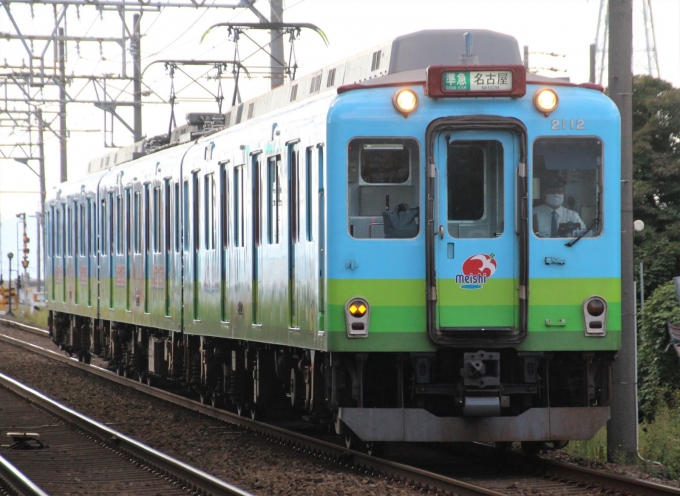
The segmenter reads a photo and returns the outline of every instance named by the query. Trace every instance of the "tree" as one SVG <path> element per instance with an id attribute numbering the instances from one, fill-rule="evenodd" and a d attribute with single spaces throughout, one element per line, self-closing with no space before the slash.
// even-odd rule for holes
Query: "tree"
<path id="1" fill-rule="evenodd" d="M 641 331 L 638 335 L 638 393 L 639 415 L 641 420 L 652 421 L 662 403 L 666 403 L 671 409 L 680 405 L 674 405 L 678 400 L 676 392 L 680 383 L 680 363 L 677 355 L 670 343 L 670 338 L 666 326 L 668 321 L 680 325 L 680 307 L 677 300 L 673 281 L 669 281 L 656 289 L 646 303 L 642 322 Z"/>
<path id="2" fill-rule="evenodd" d="M 635 263 L 644 263 L 645 279 L 645 293 L 650 294 L 659 286 L 680 274 L 680 91 L 665 81 L 647 76 L 635 76 L 633 84 L 633 123 L 634 217 L 645 221 L 645 231 L 635 234 Z"/>

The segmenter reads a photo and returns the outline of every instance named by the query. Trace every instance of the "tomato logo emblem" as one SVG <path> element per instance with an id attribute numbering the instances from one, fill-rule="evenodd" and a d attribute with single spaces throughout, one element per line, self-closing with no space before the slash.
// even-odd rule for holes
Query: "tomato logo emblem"
<path id="1" fill-rule="evenodd" d="M 482 254 L 474 255 L 465 260 L 462 266 L 462 274 L 456 275 L 456 284 L 460 285 L 461 289 L 481 289 L 487 281 L 495 272 L 497 268 L 497 262 L 495 258 L 495 253 L 488 254 Z"/>

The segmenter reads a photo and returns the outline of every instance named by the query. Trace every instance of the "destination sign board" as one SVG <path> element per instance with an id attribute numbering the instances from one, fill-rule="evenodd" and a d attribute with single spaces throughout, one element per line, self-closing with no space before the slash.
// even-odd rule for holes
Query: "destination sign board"
<path id="1" fill-rule="evenodd" d="M 494 71 L 447 71 L 443 72 L 443 80 L 442 82 L 444 91 L 511 91 L 512 87 L 513 75 L 511 71 L 498 70 Z"/>
<path id="2" fill-rule="evenodd" d="M 526 92 L 526 68 L 521 65 L 507 66 L 430 66 L 427 70 L 427 76 L 425 92 L 429 97 L 460 97 L 501 96 L 522 97 Z"/>

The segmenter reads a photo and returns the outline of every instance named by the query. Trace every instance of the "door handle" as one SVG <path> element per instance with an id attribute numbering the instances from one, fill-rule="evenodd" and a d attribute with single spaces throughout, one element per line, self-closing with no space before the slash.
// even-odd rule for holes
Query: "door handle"
<path id="1" fill-rule="evenodd" d="M 440 239 L 443 239 L 444 237 L 444 229 L 442 225 L 441 224 L 436 232 L 435 230 L 434 236 L 435 236 L 439 235 Z"/>

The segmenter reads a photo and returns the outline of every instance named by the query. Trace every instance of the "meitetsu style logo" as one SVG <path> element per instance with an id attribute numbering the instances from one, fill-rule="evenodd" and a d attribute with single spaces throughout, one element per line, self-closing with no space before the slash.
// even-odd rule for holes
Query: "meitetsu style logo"
<path id="1" fill-rule="evenodd" d="M 459 284 L 461 289 L 481 289 L 490 277 L 495 273 L 497 266 L 497 262 L 495 258 L 495 253 L 488 254 L 490 255 L 483 254 L 473 255 L 463 262 L 462 269 L 463 274 L 456 275 L 456 284 Z"/>

